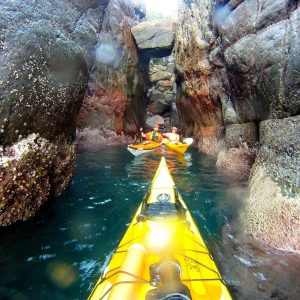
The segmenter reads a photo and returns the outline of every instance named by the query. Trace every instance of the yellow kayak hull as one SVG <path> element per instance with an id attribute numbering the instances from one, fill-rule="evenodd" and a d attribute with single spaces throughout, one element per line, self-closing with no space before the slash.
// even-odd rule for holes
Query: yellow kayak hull
<path id="1" fill-rule="evenodd" d="M 96 284 L 88 299 L 93 300 L 144 300 L 148 291 L 154 289 L 149 268 L 160 261 L 162 257 L 171 256 L 178 262 L 181 268 L 181 282 L 188 288 L 193 299 L 214 299 L 227 300 L 231 297 L 214 261 L 207 248 L 182 198 L 177 190 L 164 158 L 163 157 L 151 185 L 151 189 L 147 192 L 123 238 L 114 253 L 108 265 Z M 179 209 L 168 215 L 161 211 L 156 212 L 152 216 L 150 208 L 156 205 L 161 205 L 161 201 Z"/>
<path id="2" fill-rule="evenodd" d="M 184 144 L 179 142 L 175 143 L 170 142 L 166 142 L 165 144 L 168 149 L 181 154 L 184 154 L 187 150 L 189 146 L 188 144 Z"/>
<path id="3" fill-rule="evenodd" d="M 150 152 L 154 151 L 160 148 L 162 144 L 160 143 L 155 142 L 151 141 L 147 141 L 147 142 L 136 144 L 131 144 L 127 146 L 128 151 L 132 153 L 135 157 L 136 156 Z"/>

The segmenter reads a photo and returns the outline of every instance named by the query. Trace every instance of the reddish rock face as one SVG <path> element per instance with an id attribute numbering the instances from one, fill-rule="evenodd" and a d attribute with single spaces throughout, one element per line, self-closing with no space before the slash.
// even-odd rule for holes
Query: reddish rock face
<path id="1" fill-rule="evenodd" d="M 209 61 L 209 55 L 217 46 L 214 35 L 210 29 L 208 16 L 211 12 L 213 6 L 209 4 L 200 4 L 199 10 L 195 10 L 184 4 L 181 6 L 178 30 L 175 45 L 175 70 L 177 77 L 178 88 L 177 93 L 177 105 L 181 121 L 186 135 L 193 135 L 198 139 L 200 150 L 203 144 L 207 144 L 208 140 L 215 141 L 219 137 L 223 130 L 223 119 L 220 99 L 224 98 L 224 81 L 226 81 L 226 74 L 222 67 L 217 67 Z"/>
<path id="2" fill-rule="evenodd" d="M 136 134 L 143 123 L 144 117 L 146 110 L 146 101 L 143 94 L 144 86 L 143 77 L 138 60 L 138 51 L 131 32 L 131 26 L 137 22 L 135 12 L 133 6 L 124 1 L 121 8 L 119 1 L 111 0 L 106 9 L 101 31 L 95 49 L 95 58 L 90 75 L 89 86 L 89 92 L 86 96 L 79 114 L 77 125 L 80 129 L 88 128 L 102 130 L 113 131 L 118 134 L 125 133 L 131 135 Z"/>
<path id="3" fill-rule="evenodd" d="M 125 114 L 127 101 L 127 97 L 121 92 L 114 91 L 113 88 L 109 89 L 104 88 L 100 83 L 98 87 L 93 96 L 86 96 L 86 97 L 79 113 L 77 126 L 80 128 L 105 129 L 114 131 L 118 134 L 120 134 L 124 131 L 125 123 Z"/>

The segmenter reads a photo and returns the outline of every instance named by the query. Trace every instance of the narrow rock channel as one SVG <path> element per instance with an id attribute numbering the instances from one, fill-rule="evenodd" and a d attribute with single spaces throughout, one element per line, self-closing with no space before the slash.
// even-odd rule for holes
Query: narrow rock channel
<path id="1" fill-rule="evenodd" d="M 112 145 L 125 150 L 127 145 L 141 140 L 141 127 L 146 133 L 159 123 L 161 133 L 169 132 L 176 126 L 181 137 L 192 137 L 194 141 L 190 150 L 194 156 L 205 157 L 225 182 L 243 186 L 243 195 L 233 189 L 234 203 L 239 209 L 232 208 L 234 217 L 230 218 L 230 213 L 223 214 L 226 221 L 219 228 L 224 259 L 230 263 L 223 265 L 226 278 L 236 296 L 241 299 L 249 299 L 251 292 L 240 292 L 235 282 L 239 276 L 246 277 L 250 269 L 257 269 L 251 285 L 262 299 L 298 299 L 296 286 L 300 276 L 295 269 L 291 269 L 291 277 L 281 273 L 289 289 L 281 288 L 279 276 L 268 273 L 272 263 L 279 273 L 289 272 L 285 266 L 297 265 L 300 253 L 300 6 L 300 0 L 186 0 L 160 3 L 156 0 L 35 0 L 29 1 L 8 0 L 0 2 L 0 224 L 5 244 L 16 227 L 22 231 L 40 211 L 56 205 L 65 189 L 70 189 L 75 170 L 76 154 L 80 157 L 79 165 L 83 163 L 83 151 L 102 151 L 109 157 Z M 241 276 L 241 269 L 228 271 L 237 261 L 245 266 L 245 274 Z M 8 266 L 9 257 L 1 256 L 0 265 Z M 200 175 L 193 165 L 193 173 Z M 38 224 L 30 227 L 33 232 Z"/>

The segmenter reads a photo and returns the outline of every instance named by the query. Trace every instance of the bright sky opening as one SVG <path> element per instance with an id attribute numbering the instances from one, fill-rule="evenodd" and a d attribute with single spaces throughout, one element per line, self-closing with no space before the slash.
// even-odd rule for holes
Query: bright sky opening
<path id="1" fill-rule="evenodd" d="M 147 16 L 151 18 L 168 17 L 177 17 L 178 11 L 179 0 L 144 0 L 147 10 Z"/>

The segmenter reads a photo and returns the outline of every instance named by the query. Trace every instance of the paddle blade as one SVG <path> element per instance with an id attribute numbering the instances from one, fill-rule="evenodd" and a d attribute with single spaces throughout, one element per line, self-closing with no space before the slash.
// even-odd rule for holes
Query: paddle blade
<path id="1" fill-rule="evenodd" d="M 187 138 L 183 140 L 183 142 L 189 145 L 191 145 L 193 142 L 193 138 Z"/>

